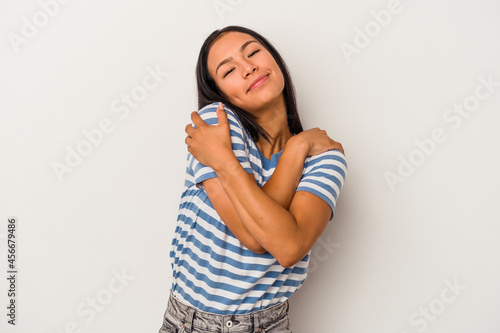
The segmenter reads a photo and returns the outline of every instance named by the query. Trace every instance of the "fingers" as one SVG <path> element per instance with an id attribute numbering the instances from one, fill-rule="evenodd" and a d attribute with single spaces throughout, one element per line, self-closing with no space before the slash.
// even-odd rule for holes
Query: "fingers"
<path id="1" fill-rule="evenodd" d="M 205 125 L 206 124 L 197 111 L 193 111 L 191 114 L 191 119 L 196 127 L 198 128 Z"/>
<path id="2" fill-rule="evenodd" d="M 328 136 L 326 130 L 323 130 L 318 127 L 315 127 L 310 129 L 307 131 L 311 131 L 310 132 L 315 134 L 324 135 Z"/>
<path id="3" fill-rule="evenodd" d="M 227 115 L 225 111 L 224 112 L 224 107 L 221 101 L 219 104 L 216 113 L 217 113 L 218 121 L 218 125 L 226 125 L 228 122 Z"/>
<path id="4" fill-rule="evenodd" d="M 222 102 L 219 102 L 216 112 L 218 120 L 218 124 L 227 124 L 228 122 L 227 115 L 225 111 L 224 112 L 224 107 Z M 197 111 L 193 111 L 191 114 L 191 119 L 196 127 L 197 128 L 208 125 L 205 122 L 198 113 Z"/>
<path id="5" fill-rule="evenodd" d="M 196 130 L 191 124 L 187 124 L 185 128 L 185 133 L 186 131 L 187 135 L 185 139 L 185 142 L 188 147 L 193 139 L 193 135 L 195 134 Z"/>
<path id="6" fill-rule="evenodd" d="M 190 152 L 190 146 L 193 139 L 192 137 L 196 131 L 196 130 L 191 124 L 187 124 L 185 128 L 185 132 L 188 134 L 185 139 L 185 143 L 187 146 L 188 151 Z"/>
<path id="7" fill-rule="evenodd" d="M 318 127 L 315 127 L 308 130 L 303 131 L 306 139 L 311 143 L 312 142 L 312 149 L 310 152 L 314 155 L 321 151 L 322 152 L 332 149 L 338 150 L 345 155 L 345 152 L 342 144 L 332 139 L 328 134 L 326 130 L 323 130 Z M 310 134 L 305 134 L 308 132 Z"/>
<path id="8" fill-rule="evenodd" d="M 187 135 L 185 139 L 185 142 L 189 151 L 192 150 L 191 144 L 193 144 L 197 141 L 195 137 L 198 130 L 202 129 L 202 127 L 210 126 L 202 118 L 197 111 L 193 111 L 190 116 L 194 126 L 191 124 L 187 124 L 185 127 L 185 132 Z M 223 102 L 219 102 L 219 104 L 216 111 L 219 125 L 224 125 L 224 124 L 228 126 L 228 121 L 226 112 L 224 110 Z M 200 133 L 204 131 L 202 130 Z"/>
<path id="9" fill-rule="evenodd" d="M 341 143 L 337 142 L 336 141 L 334 146 L 336 147 L 333 149 L 336 149 L 342 152 L 342 154 L 346 155 L 345 154 L 345 153 Z"/>
<path id="10" fill-rule="evenodd" d="M 187 124 L 185 128 L 185 132 L 190 136 L 192 136 L 196 130 L 191 124 Z"/>

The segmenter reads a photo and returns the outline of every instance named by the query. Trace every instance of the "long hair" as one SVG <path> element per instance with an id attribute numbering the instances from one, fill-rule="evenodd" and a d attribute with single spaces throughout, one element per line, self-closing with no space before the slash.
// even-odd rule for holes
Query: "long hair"
<path id="1" fill-rule="evenodd" d="M 261 136 L 269 142 L 269 134 L 259 125 L 251 114 L 243 109 L 236 106 L 229 102 L 227 98 L 220 90 L 209 73 L 207 63 L 208 54 L 210 49 L 213 44 L 223 33 L 233 31 L 249 34 L 253 37 L 269 51 L 281 70 L 284 80 L 284 88 L 283 92 L 285 101 L 288 126 L 291 133 L 297 134 L 303 131 L 297 109 L 294 86 L 286 64 L 281 56 L 269 41 L 253 30 L 239 26 L 228 26 L 222 29 L 216 30 L 209 35 L 203 44 L 200 51 L 196 67 L 196 72 L 198 99 L 198 109 L 215 102 L 221 102 L 226 105 L 237 115 L 245 129 L 249 132 L 255 142 L 257 142 Z"/>

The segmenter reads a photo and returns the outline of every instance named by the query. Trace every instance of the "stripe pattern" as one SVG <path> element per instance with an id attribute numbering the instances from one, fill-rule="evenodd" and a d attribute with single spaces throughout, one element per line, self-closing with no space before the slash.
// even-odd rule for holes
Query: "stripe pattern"
<path id="1" fill-rule="evenodd" d="M 178 218 L 170 254 L 173 273 L 172 292 L 177 299 L 202 311 L 223 315 L 242 314 L 263 309 L 286 300 L 301 287 L 306 277 L 310 253 L 292 267 L 284 269 L 270 253 L 257 254 L 247 249 L 232 233 L 222 221 L 212 205 L 203 187 L 203 181 L 217 176 L 213 169 L 198 162 L 189 152 L 186 161 L 186 175 L 184 189 L 180 199 Z M 324 153 L 306 158 L 300 182 L 296 191 L 308 191 L 320 197 L 328 203 L 334 212 L 335 204 L 346 177 L 347 167 L 344 154 L 337 150 L 331 150 Z M 282 151 L 267 159 L 261 154 L 250 135 L 243 127 L 236 115 L 229 109 L 225 107 L 230 127 L 233 151 L 246 172 L 253 174 L 261 188 L 271 176 L 281 155 Z M 203 107 L 198 113 L 206 123 L 213 125 L 218 123 L 216 112 L 218 102 Z"/>

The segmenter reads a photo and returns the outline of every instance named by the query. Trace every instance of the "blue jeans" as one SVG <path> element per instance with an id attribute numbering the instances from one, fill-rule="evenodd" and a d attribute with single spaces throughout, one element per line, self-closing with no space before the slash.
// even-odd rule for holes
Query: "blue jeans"
<path id="1" fill-rule="evenodd" d="M 234 332 L 243 333 L 291 333 L 288 314 L 289 305 L 288 301 L 274 305 L 266 309 L 238 315 L 219 315 L 200 311 L 195 308 L 182 303 L 174 297 L 171 291 L 166 312 L 165 310 L 163 325 L 158 333 L 230 333 Z"/>

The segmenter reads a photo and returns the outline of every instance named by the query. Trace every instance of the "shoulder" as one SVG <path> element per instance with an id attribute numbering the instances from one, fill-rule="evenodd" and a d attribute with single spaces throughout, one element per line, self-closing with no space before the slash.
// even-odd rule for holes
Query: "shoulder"
<path id="1" fill-rule="evenodd" d="M 303 177 L 318 177 L 335 178 L 341 181 L 345 180 L 347 175 L 348 167 L 346 159 L 344 154 L 340 151 L 335 149 L 336 150 L 329 150 L 320 154 L 315 155 L 307 157 L 304 164 Z"/>
<path id="2" fill-rule="evenodd" d="M 233 140 L 240 140 L 240 142 L 246 142 L 247 144 L 251 137 L 250 135 L 238 117 L 235 112 L 225 105 L 224 104 L 224 109 L 227 115 L 228 122 L 230 127 L 230 133 Z M 215 102 L 205 106 L 198 111 L 198 113 L 205 122 L 210 125 L 218 125 L 218 120 L 216 111 L 218 107 L 219 102 Z"/>
<path id="3" fill-rule="evenodd" d="M 341 151 L 336 149 L 334 149 L 312 156 L 306 158 L 304 167 L 324 165 L 329 165 L 333 164 L 338 165 L 342 165 L 347 170 L 347 161 L 345 155 Z"/>
<path id="4" fill-rule="evenodd" d="M 211 125 L 215 125 L 218 123 L 216 111 L 218 107 L 219 102 L 214 102 L 207 105 L 200 109 L 198 113 L 202 119 L 206 122 Z M 235 113 L 231 109 L 224 105 L 224 109 L 227 115 L 230 125 L 235 125 L 241 128 L 242 127 L 241 122 Z"/>

